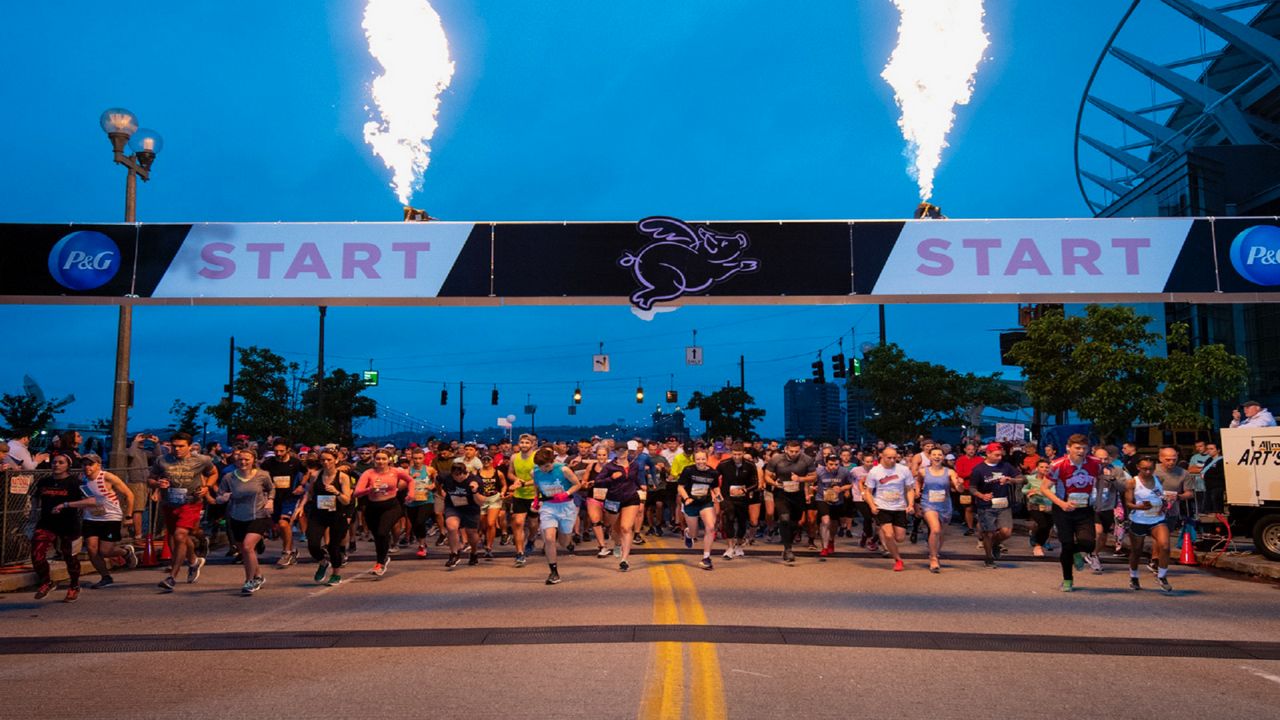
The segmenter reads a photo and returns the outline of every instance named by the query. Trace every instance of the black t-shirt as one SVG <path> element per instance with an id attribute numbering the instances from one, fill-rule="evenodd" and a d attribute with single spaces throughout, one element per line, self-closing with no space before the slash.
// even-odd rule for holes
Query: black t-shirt
<path id="1" fill-rule="evenodd" d="M 733 497 L 732 486 L 744 486 L 746 498 L 756 496 L 758 489 L 758 470 L 753 462 L 745 458 L 740 466 L 731 459 L 722 460 L 716 469 L 721 481 L 722 493 L 727 497 Z"/>
<path id="2" fill-rule="evenodd" d="M 443 477 L 440 485 L 445 495 L 446 510 L 452 509 L 461 512 L 479 511 L 479 504 L 475 496 L 482 481 L 478 475 L 472 474 L 459 478 L 451 472 Z"/>
<path id="3" fill-rule="evenodd" d="M 305 469 L 303 464 L 296 455 L 290 454 L 288 461 L 277 456 L 269 457 L 262 461 L 261 468 L 272 478 L 272 482 L 275 489 L 275 503 L 278 508 L 280 502 L 293 496 L 292 490 L 296 488 Z M 285 482 L 283 478 L 288 478 L 288 486 L 282 487 Z"/>
<path id="4" fill-rule="evenodd" d="M 482 474 L 476 474 L 476 477 L 480 484 L 480 490 L 481 494 L 487 497 L 491 497 L 499 492 L 501 488 L 501 481 L 499 475 L 499 471 L 495 469 L 492 477 L 485 478 Z"/>
<path id="5" fill-rule="evenodd" d="M 719 487 L 719 477 L 715 468 L 709 467 L 703 471 L 695 465 L 690 465 L 682 470 L 679 480 L 679 485 L 683 487 L 688 495 L 693 498 L 695 504 L 709 502 L 711 501 L 711 489 Z"/>
<path id="6" fill-rule="evenodd" d="M 55 513 L 54 509 L 61 504 L 78 501 L 84 498 L 79 478 L 74 476 L 58 479 L 48 475 L 36 483 L 32 494 L 39 502 L 40 515 L 36 523 L 36 529 L 45 530 L 64 537 L 77 537 L 80 533 L 80 511 L 74 508 L 65 508 L 60 512 Z"/>

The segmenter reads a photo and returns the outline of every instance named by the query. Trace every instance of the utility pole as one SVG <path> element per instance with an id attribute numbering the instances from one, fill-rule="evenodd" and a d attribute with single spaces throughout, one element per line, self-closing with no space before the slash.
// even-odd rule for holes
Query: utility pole
<path id="1" fill-rule="evenodd" d="M 316 381 L 317 413 L 318 417 L 323 418 L 325 409 L 324 396 L 324 381 L 325 375 L 324 366 L 325 360 L 324 356 L 325 350 L 325 325 L 327 310 L 327 306 L 322 305 L 318 307 L 319 315 L 318 342 L 318 364 L 316 374 Z"/>
<path id="2" fill-rule="evenodd" d="M 458 400 L 459 412 L 459 443 L 464 443 L 464 418 L 465 414 L 464 403 L 464 383 L 460 381 L 459 384 L 459 396 Z"/>
<path id="3" fill-rule="evenodd" d="M 739 388 L 745 390 L 745 355 L 740 355 L 739 365 L 740 373 L 740 381 Z"/>
<path id="4" fill-rule="evenodd" d="M 879 343 L 882 347 L 886 345 L 886 328 L 885 305 L 880 303 L 879 308 Z"/>
<path id="5" fill-rule="evenodd" d="M 229 360 L 229 370 L 228 383 L 226 387 L 227 391 L 228 412 L 227 433 L 227 448 L 234 447 L 234 434 L 233 430 L 234 412 L 234 403 L 235 393 L 234 389 L 235 375 L 235 353 L 236 347 L 233 335 L 230 339 Z"/>

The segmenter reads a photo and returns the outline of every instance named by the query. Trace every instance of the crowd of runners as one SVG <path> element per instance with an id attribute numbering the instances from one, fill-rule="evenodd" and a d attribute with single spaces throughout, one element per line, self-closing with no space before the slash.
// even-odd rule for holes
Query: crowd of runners
<path id="1" fill-rule="evenodd" d="M 924 438 L 910 445 L 844 446 L 795 441 L 687 443 L 639 439 L 541 443 L 532 434 L 491 446 L 443 442 L 405 447 L 296 447 L 284 438 L 203 453 L 188 434 L 176 433 L 167 442 L 138 435 L 129 451 L 144 461 L 118 474 L 104 470 L 102 457 L 70 450 L 42 458 L 46 470 L 32 485 L 32 564 L 39 577 L 38 599 L 57 588 L 50 574 L 51 552 L 65 561 L 70 579 L 65 601 L 76 601 L 81 591 L 77 540 L 100 577 L 90 588 L 110 587 L 118 567 L 137 567 L 144 532 L 168 545 L 163 592 L 199 580 L 211 547 L 226 530 L 229 560 L 243 565 L 243 594 L 257 593 L 266 581 L 263 556 L 270 553 L 281 570 L 297 564 L 301 548 L 314 563 L 314 582 L 339 585 L 360 543 L 373 543 L 372 576 L 387 574 L 393 557 L 441 560 L 448 570 L 502 561 L 521 569 L 539 552 L 548 566 L 547 585 L 561 583 L 560 560 L 566 556 L 612 559 L 621 573 L 632 569 L 634 547 L 667 535 L 700 552 L 699 567 L 711 572 L 717 563 L 766 556 L 793 565 L 797 545 L 830 559 L 841 545 L 885 556 L 887 569 L 904 571 L 903 545 L 925 541 L 930 573 L 944 570 L 944 541 L 975 535 L 986 568 L 998 569 L 1013 535 L 1015 513 L 1027 519 L 1024 534 L 1034 556 L 1045 557 L 1056 534 L 1064 592 L 1073 590 L 1078 570 L 1101 574 L 1103 553 L 1129 556 L 1128 587 L 1139 591 L 1143 560 L 1163 591 L 1172 590 L 1167 574 L 1172 539 L 1179 539 L 1185 518 L 1196 518 L 1197 481 L 1222 470 L 1215 445 L 1203 444 L 1185 467 L 1175 447 L 1161 448 L 1155 457 L 1139 456 L 1133 447 L 1091 446 L 1086 436 L 1073 435 L 1062 448 L 970 442 L 954 448 Z"/>

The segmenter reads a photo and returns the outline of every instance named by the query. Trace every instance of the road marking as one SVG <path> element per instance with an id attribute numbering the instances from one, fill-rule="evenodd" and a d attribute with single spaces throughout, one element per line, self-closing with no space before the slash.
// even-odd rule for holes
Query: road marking
<path id="1" fill-rule="evenodd" d="M 1274 675 L 1249 666 L 1242 666 L 1240 667 L 1254 675 L 1278 684 L 1280 684 L 1280 676 Z"/>
<path id="2" fill-rule="evenodd" d="M 683 708 L 684 653 L 682 644 L 675 642 L 659 642 L 654 645 L 653 659 L 647 675 L 639 716 L 640 720 L 673 720 L 681 717 Z M 654 623 L 660 625 L 680 624 L 671 579 L 661 564 L 660 556 L 655 556 L 649 564 L 649 573 L 653 590 L 654 604 Z"/>
<path id="3" fill-rule="evenodd" d="M 761 673 L 734 668 L 729 671 L 731 672 L 749 675 L 757 677 L 773 679 L 773 676 Z"/>
<path id="4" fill-rule="evenodd" d="M 723 680 L 715 644 L 702 642 L 688 644 L 692 661 L 692 678 L 694 683 L 691 701 L 691 713 L 692 717 L 716 720 L 726 717 Z M 707 617 L 687 568 L 682 563 L 672 563 L 668 569 L 677 590 L 683 622 L 689 625 L 707 625 Z"/>

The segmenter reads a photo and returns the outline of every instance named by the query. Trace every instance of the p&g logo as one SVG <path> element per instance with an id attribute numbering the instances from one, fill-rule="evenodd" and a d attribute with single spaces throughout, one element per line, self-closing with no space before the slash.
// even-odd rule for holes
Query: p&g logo
<path id="1" fill-rule="evenodd" d="M 77 231 L 64 236 L 53 246 L 48 259 L 49 274 L 61 285 L 72 290 L 88 290 L 100 287 L 114 278 L 121 264 L 119 249 L 112 239 L 106 235 L 95 231 Z"/>
<path id="2" fill-rule="evenodd" d="M 1248 228 L 1236 236 L 1230 247 L 1229 255 L 1233 266 L 1244 278 L 1258 285 L 1271 286 L 1280 285 L 1280 227 L 1265 225 L 1261 225 Z"/>

